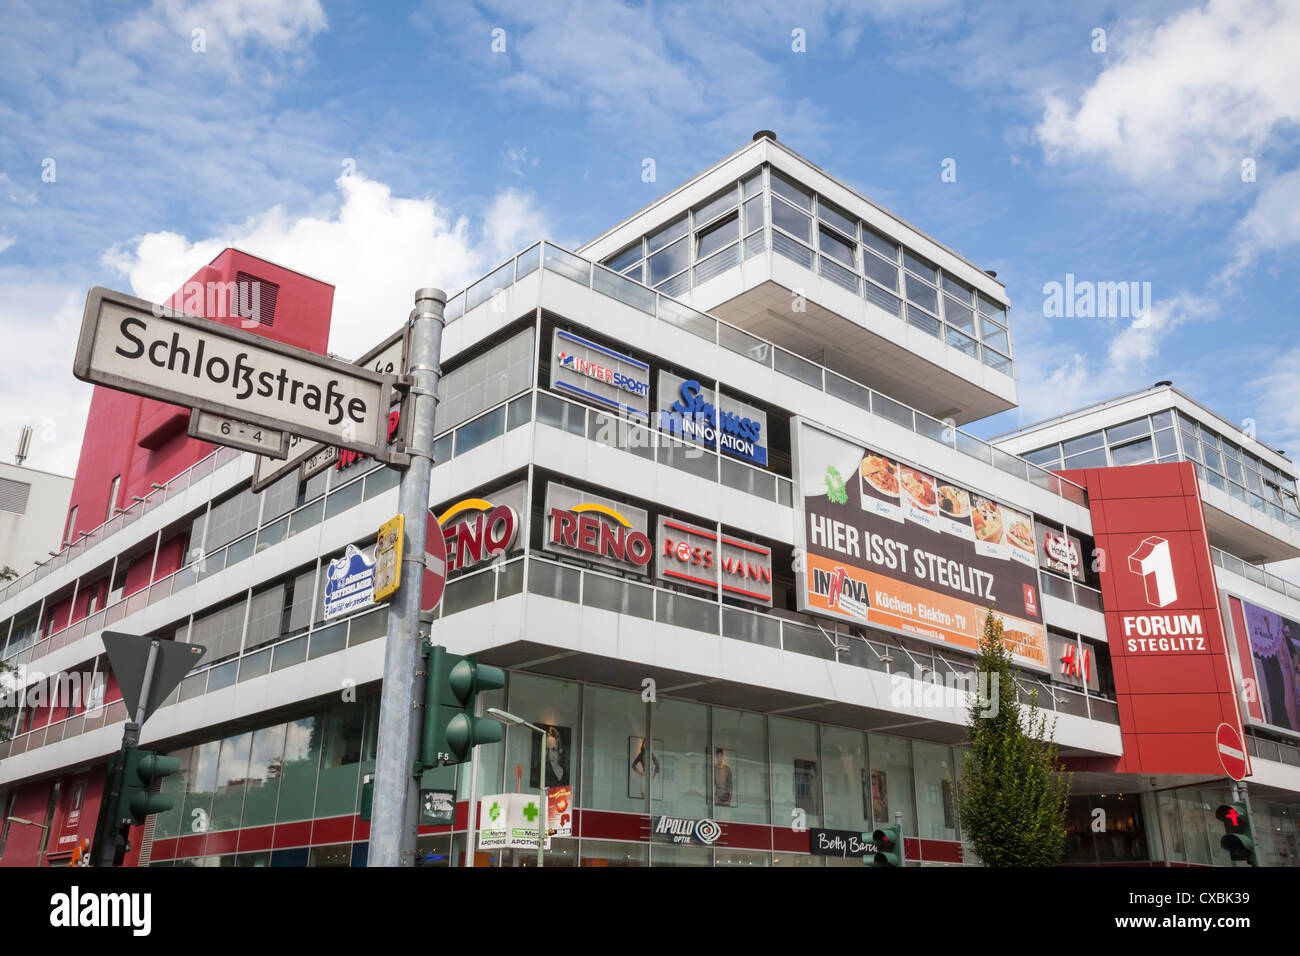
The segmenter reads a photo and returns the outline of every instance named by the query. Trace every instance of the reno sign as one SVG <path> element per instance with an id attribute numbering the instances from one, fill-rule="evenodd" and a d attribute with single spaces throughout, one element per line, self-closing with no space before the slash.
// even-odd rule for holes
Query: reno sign
<path id="1" fill-rule="evenodd" d="M 684 379 L 665 371 L 660 371 L 658 384 L 660 428 L 679 438 L 713 448 L 763 467 L 767 465 L 766 431 L 767 419 L 766 412 L 725 396 L 718 398 L 713 390 L 692 379 Z"/>
<path id="2" fill-rule="evenodd" d="M 437 517 L 446 545 L 448 572 L 472 567 L 493 559 L 511 550 L 521 536 L 521 514 L 525 513 L 525 483 L 519 482 L 505 489 L 485 496 L 462 499 L 443 510 Z"/>
<path id="3" fill-rule="evenodd" d="M 564 552 L 625 570 L 639 570 L 648 565 L 653 556 L 653 546 L 647 534 L 648 516 L 645 510 L 596 495 L 553 483 L 547 485 L 545 508 L 547 526 L 544 547 L 548 550 Z"/>

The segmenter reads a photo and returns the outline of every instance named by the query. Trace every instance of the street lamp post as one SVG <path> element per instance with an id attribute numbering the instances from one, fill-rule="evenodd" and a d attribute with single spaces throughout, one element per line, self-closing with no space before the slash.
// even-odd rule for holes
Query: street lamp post
<path id="1" fill-rule="evenodd" d="M 42 847 L 38 856 L 38 869 L 42 862 L 44 854 L 47 848 L 49 826 L 37 823 L 33 821 L 15 816 L 8 816 L 8 821 L 14 823 L 38 827 L 45 831 L 45 833 Z"/>
<path id="2" fill-rule="evenodd" d="M 509 724 L 527 727 L 540 735 L 539 798 L 537 866 L 543 868 L 543 859 L 544 839 L 547 825 L 548 807 L 546 784 L 547 752 L 548 747 L 546 731 L 518 716 L 497 708 L 490 708 L 486 711 L 491 717 Z"/>

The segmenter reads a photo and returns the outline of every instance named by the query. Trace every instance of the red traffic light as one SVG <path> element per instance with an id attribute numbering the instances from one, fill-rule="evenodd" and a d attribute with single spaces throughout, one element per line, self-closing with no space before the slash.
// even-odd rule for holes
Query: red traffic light
<path id="1" fill-rule="evenodd" d="M 1223 822 L 1226 828 L 1230 830 L 1240 829 L 1244 827 L 1243 815 L 1236 805 L 1220 805 L 1216 810 L 1215 814 L 1216 818 Z"/>

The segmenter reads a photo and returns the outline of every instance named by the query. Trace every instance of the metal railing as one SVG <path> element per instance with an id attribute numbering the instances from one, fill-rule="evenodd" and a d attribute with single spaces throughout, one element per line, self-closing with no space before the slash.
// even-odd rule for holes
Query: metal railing
<path id="1" fill-rule="evenodd" d="M 1299 602 L 1300 600 L 1300 586 L 1268 572 L 1257 566 L 1211 546 L 1212 560 L 1216 566 L 1245 578 Z"/>

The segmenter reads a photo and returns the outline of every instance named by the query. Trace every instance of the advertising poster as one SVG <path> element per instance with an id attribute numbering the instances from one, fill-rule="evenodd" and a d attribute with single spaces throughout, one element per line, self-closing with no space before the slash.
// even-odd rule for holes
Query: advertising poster
<path id="1" fill-rule="evenodd" d="M 1265 723 L 1295 731 L 1300 730 L 1300 624 L 1274 612 L 1268 611 L 1246 601 L 1241 601 L 1257 680 L 1257 695 L 1263 707 Z"/>
<path id="2" fill-rule="evenodd" d="M 1002 618 L 1006 645 L 1021 666 L 1048 670 L 1046 635 L 1039 599 L 1032 519 L 1026 514 L 984 497 L 803 422 L 798 425 L 796 454 L 806 562 L 804 586 L 799 589 L 799 608 L 970 650 L 977 649 L 988 607 Z M 969 518 L 972 538 L 953 533 L 945 525 Z M 951 517 L 940 518 L 942 500 L 950 503 Z"/>
<path id="3" fill-rule="evenodd" d="M 571 784 L 571 751 L 572 731 L 569 727 L 546 724 L 541 724 L 546 733 L 546 788 L 552 788 Z M 541 738 L 534 733 L 531 737 L 530 788 L 537 788 L 541 786 L 540 779 Z"/>
<path id="4" fill-rule="evenodd" d="M 568 837 L 573 836 L 573 809 L 572 786 L 567 785 L 560 787 L 552 787 L 547 790 L 548 800 L 547 823 L 548 833 L 553 836 Z"/>

